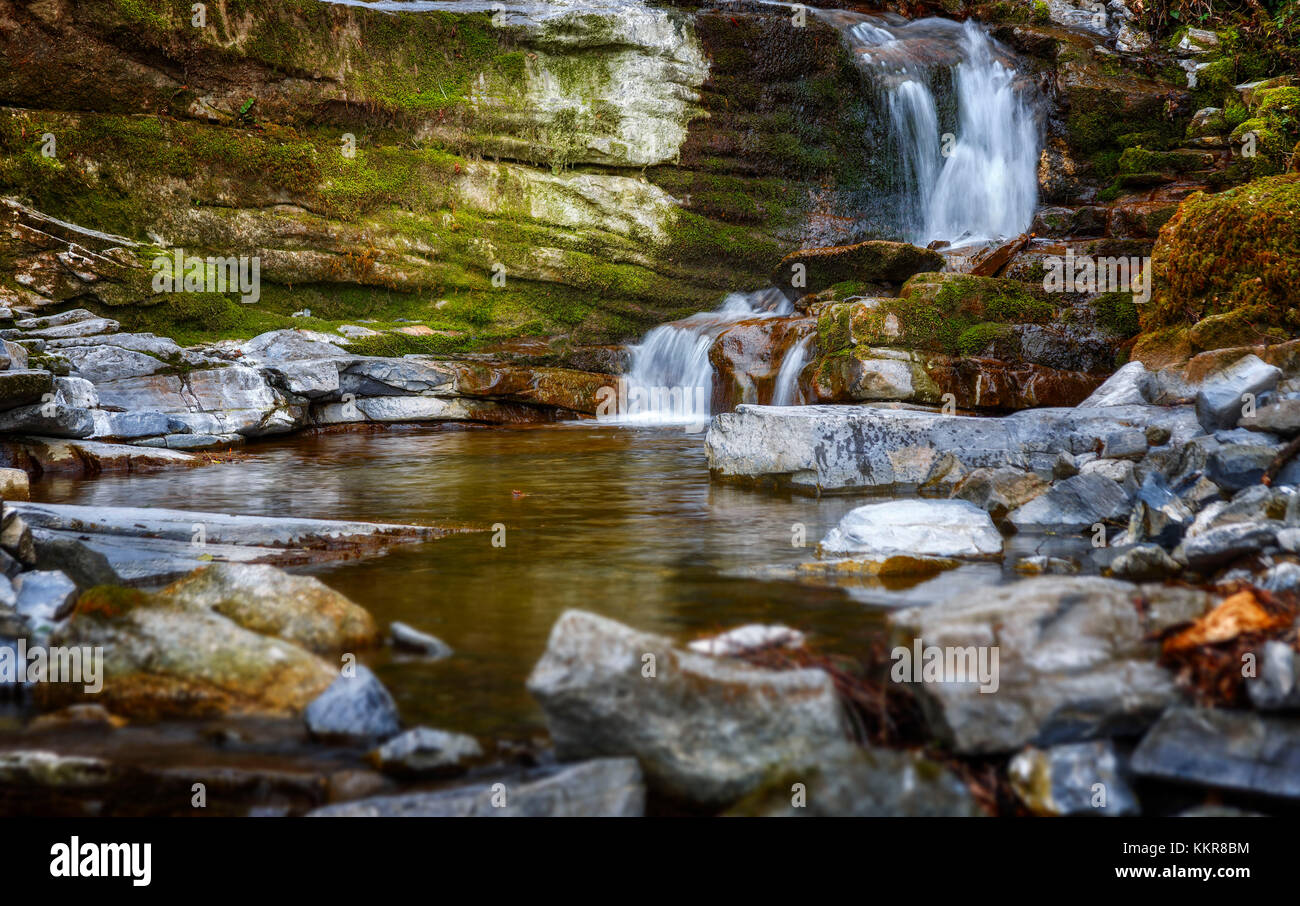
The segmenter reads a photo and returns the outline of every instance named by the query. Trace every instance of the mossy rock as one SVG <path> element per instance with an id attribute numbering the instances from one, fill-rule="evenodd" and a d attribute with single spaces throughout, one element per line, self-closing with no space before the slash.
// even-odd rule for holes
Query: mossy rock
<path id="1" fill-rule="evenodd" d="M 771 274 L 772 281 L 792 300 L 849 281 L 886 287 L 902 283 L 918 272 L 937 270 L 943 266 L 944 258 L 936 252 L 901 242 L 872 240 L 847 246 L 800 250 L 784 257 Z"/>
<path id="2" fill-rule="evenodd" d="M 1196 193 L 1185 200 L 1160 234 L 1152 257 L 1158 286 L 1152 302 L 1141 310 L 1142 337 L 1138 346 L 1154 356 L 1163 349 L 1195 352 L 1266 341 L 1295 334 L 1300 325 L 1300 173 L 1263 178 L 1219 194 Z"/>

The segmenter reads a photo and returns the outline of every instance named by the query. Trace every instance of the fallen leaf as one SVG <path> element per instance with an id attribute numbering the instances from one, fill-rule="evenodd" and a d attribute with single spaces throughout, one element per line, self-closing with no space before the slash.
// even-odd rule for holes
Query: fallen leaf
<path id="1" fill-rule="evenodd" d="M 1281 628 L 1292 622 L 1289 616 L 1272 613 L 1263 607 L 1252 592 L 1243 590 L 1227 598 L 1211 611 L 1200 618 L 1189 628 L 1167 639 L 1162 647 L 1166 653 L 1185 650 L 1203 645 L 1220 643 L 1231 640 L 1244 633 L 1251 632 L 1267 632 Z"/>

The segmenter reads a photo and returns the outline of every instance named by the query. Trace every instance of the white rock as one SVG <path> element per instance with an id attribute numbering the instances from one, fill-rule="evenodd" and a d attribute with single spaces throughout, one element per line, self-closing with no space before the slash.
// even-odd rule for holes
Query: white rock
<path id="1" fill-rule="evenodd" d="M 996 557 L 1002 553 L 1003 541 L 988 513 L 968 501 L 959 499 L 938 500 L 914 499 L 869 504 L 850 511 L 819 545 L 819 555 L 887 556 L 896 554 L 981 558 Z"/>
<path id="2" fill-rule="evenodd" d="M 732 657 L 769 647 L 798 648 L 805 644 L 804 634 L 792 628 L 780 625 L 749 624 L 715 636 L 690 642 L 687 647 L 692 651 L 715 656 Z"/>

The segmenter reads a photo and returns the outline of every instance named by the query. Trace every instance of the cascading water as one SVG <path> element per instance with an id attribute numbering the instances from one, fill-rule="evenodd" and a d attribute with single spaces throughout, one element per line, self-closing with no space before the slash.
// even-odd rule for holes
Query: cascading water
<path id="1" fill-rule="evenodd" d="M 1037 202 L 1037 168 L 1042 142 L 1037 96 L 1032 84 L 1018 77 L 1011 56 L 971 20 L 963 24 L 937 18 L 909 21 L 893 15 L 872 16 L 844 11 L 809 10 L 841 31 L 863 74 L 878 94 L 895 184 L 879 188 L 894 195 L 885 206 L 894 212 L 890 236 L 924 246 L 939 240 L 954 248 L 1018 236 L 1030 227 Z M 754 294 L 730 294 L 719 309 L 655 328 L 631 350 L 631 369 L 621 382 L 617 412 L 602 417 L 622 424 L 695 424 L 709 417 L 713 373 L 708 354 L 713 341 L 728 326 L 748 318 L 790 316 L 793 307 L 775 288 Z M 797 404 L 798 378 L 811 350 L 811 335 L 787 351 L 777 376 L 773 404 Z"/>
<path id="2" fill-rule="evenodd" d="M 905 21 L 842 13 L 826 13 L 827 18 L 841 30 L 860 67 L 882 99 L 897 165 L 896 203 L 903 237 L 920 246 L 939 240 L 955 246 L 1011 238 L 1029 229 L 1037 202 L 1037 168 L 1042 142 L 1035 89 L 1017 75 L 1012 59 L 973 20 L 961 24 L 937 18 Z"/>
<path id="3" fill-rule="evenodd" d="M 683 320 L 661 325 L 651 330 L 639 344 L 630 348 L 630 368 L 620 389 L 618 406 L 601 419 L 626 424 L 692 424 L 709 418 L 713 371 L 707 355 L 714 339 L 727 327 L 745 319 L 790 316 L 794 308 L 778 289 L 770 288 L 755 292 L 729 294 L 717 310 L 694 315 Z"/>
<path id="4" fill-rule="evenodd" d="M 772 405 L 779 406 L 798 405 L 799 399 L 798 377 L 807 361 L 807 356 L 814 337 L 810 335 L 801 340 L 787 352 L 782 361 L 774 386 Z"/>

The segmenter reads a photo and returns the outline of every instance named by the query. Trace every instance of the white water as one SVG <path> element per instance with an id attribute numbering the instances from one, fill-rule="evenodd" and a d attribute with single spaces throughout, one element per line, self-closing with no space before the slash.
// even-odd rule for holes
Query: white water
<path id="1" fill-rule="evenodd" d="M 1036 95 L 1031 85 L 1019 80 L 1007 54 L 973 20 L 960 24 L 937 18 L 898 23 L 875 17 L 839 13 L 826 15 L 842 30 L 861 67 L 883 96 L 904 196 L 900 201 L 908 240 L 921 246 L 940 240 L 955 246 L 1012 238 L 1029 229 L 1037 202 L 1037 168 L 1042 141 L 1036 114 Z M 948 73 L 955 87 L 955 124 L 941 124 L 942 103 L 935 90 L 944 84 Z"/>
<path id="2" fill-rule="evenodd" d="M 708 358 L 709 349 L 716 337 L 727 327 L 739 321 L 756 318 L 790 316 L 795 309 L 779 290 L 770 288 L 761 291 L 729 294 L 719 309 L 653 328 L 638 345 L 630 347 L 630 368 L 625 377 L 626 389 L 615 412 L 599 416 L 602 420 L 625 424 L 649 424 L 666 425 L 695 424 L 710 417 L 713 370 Z"/>
<path id="3" fill-rule="evenodd" d="M 782 361 L 774 386 L 772 405 L 779 406 L 797 405 L 801 402 L 798 384 L 798 378 L 807 360 L 807 356 L 815 335 L 810 334 L 788 350 Z"/>
<path id="4" fill-rule="evenodd" d="M 904 239 L 922 246 L 939 239 L 955 247 L 1015 237 L 1029 229 L 1037 201 L 1037 168 L 1042 140 L 1035 112 L 1037 99 L 1032 86 L 1018 81 L 1011 57 L 972 20 L 962 24 L 936 18 L 908 21 L 896 16 L 870 16 L 849 12 L 811 10 L 841 30 L 859 65 L 880 95 L 899 172 Z M 707 353 L 722 330 L 743 319 L 792 315 L 792 306 L 775 288 L 756 293 L 729 295 L 719 309 L 655 328 L 631 351 L 631 369 L 620 385 L 618 412 L 604 420 L 638 424 L 699 424 L 710 416 L 713 372 Z M 813 339 L 810 335 L 787 352 L 777 376 L 773 404 L 797 404 L 799 373 L 806 363 Z M 943 120 L 956 117 L 946 141 Z M 935 94 L 953 84 L 952 99 Z"/>

